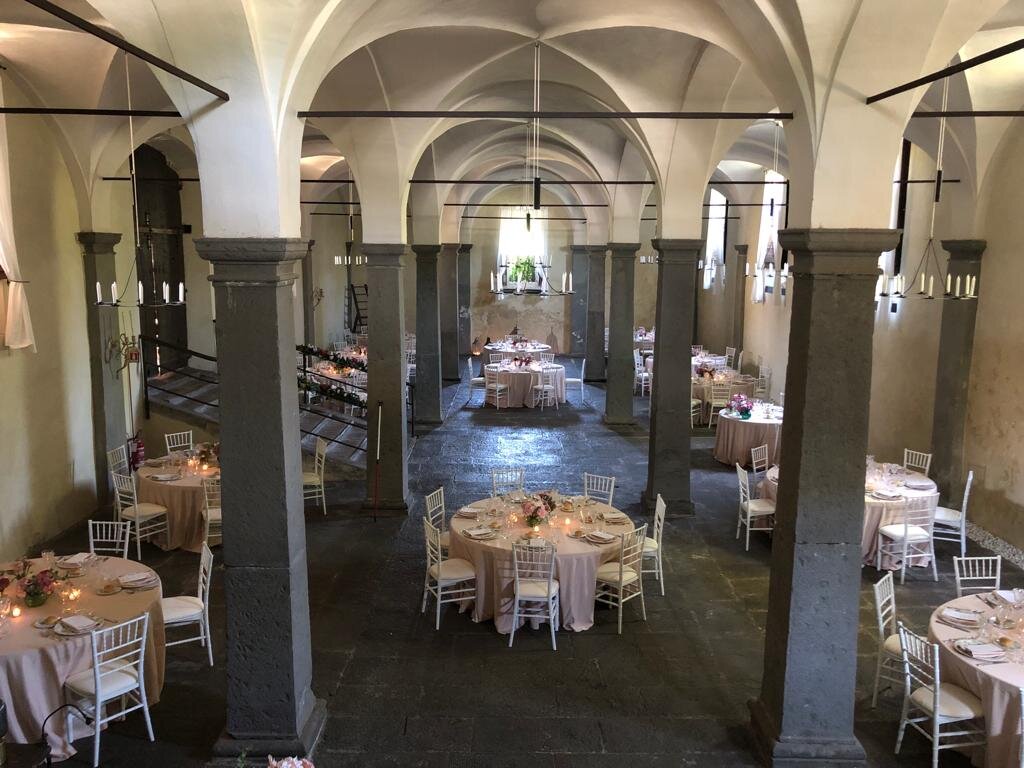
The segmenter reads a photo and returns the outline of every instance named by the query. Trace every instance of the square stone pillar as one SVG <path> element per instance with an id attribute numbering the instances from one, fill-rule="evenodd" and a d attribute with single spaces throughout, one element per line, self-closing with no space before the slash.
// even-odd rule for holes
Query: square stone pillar
<path id="1" fill-rule="evenodd" d="M 216 332 L 219 357 L 220 419 L 225 580 L 227 611 L 227 719 L 225 732 L 214 746 L 215 764 L 232 765 L 240 753 L 284 755 L 310 753 L 323 730 L 325 704 L 315 699 L 310 687 L 312 674 L 304 512 L 303 508 L 293 292 L 297 264 L 307 252 L 307 242 L 296 238 L 200 238 L 194 242 L 200 257 L 212 263 L 217 317 Z"/>
<path id="2" fill-rule="evenodd" d="M 447 243 L 441 246 L 438 268 L 438 286 L 441 342 L 441 370 L 443 381 L 458 381 L 462 375 L 459 366 L 458 322 L 459 310 L 458 283 L 458 252 L 459 244 Z"/>
<path id="3" fill-rule="evenodd" d="M 369 315 L 368 334 L 367 457 L 367 498 L 364 509 L 382 514 L 406 514 L 408 490 L 407 449 L 407 402 L 403 281 L 401 259 L 406 247 L 402 244 L 367 244 L 361 247 L 366 259 Z M 378 407 L 380 403 L 382 418 L 378 431 Z M 377 460 L 378 432 L 379 436 L 379 464 Z"/>
<path id="4" fill-rule="evenodd" d="M 631 425 L 635 423 L 633 408 L 634 363 L 633 359 L 634 339 L 634 295 L 636 254 L 640 247 L 640 243 L 610 243 L 612 269 L 611 282 L 605 422 L 610 425 Z"/>
<path id="5" fill-rule="evenodd" d="M 866 755 L 854 735 L 854 721 L 865 470 L 871 385 L 874 294 L 880 253 L 896 247 L 899 231 L 876 229 L 794 229 L 780 231 L 779 244 L 794 253 L 791 327 L 786 383 L 786 411 L 781 434 L 780 483 L 772 551 L 763 676 L 760 697 L 750 703 L 756 744 L 767 764 L 774 766 L 862 766 Z"/>
<path id="6" fill-rule="evenodd" d="M 931 473 L 945 502 L 959 505 L 965 484 L 963 451 L 967 411 L 968 389 L 972 357 L 978 299 L 950 299 L 943 302 L 936 376 L 935 402 L 933 416 Z M 942 240 L 942 247 L 949 252 L 948 270 L 954 286 L 959 276 L 962 283 L 961 290 L 966 293 L 966 276 L 974 276 L 980 285 L 981 258 L 987 244 L 985 240 Z"/>
<path id="7" fill-rule="evenodd" d="M 302 261 L 301 273 L 302 279 L 303 338 L 304 343 L 315 345 L 315 325 L 313 296 L 314 286 L 314 275 L 312 253 L 315 241 L 311 239 L 307 244 L 307 249 Z"/>
<path id="8" fill-rule="evenodd" d="M 459 244 L 457 251 L 457 291 L 458 303 L 457 326 L 457 365 L 462 355 L 469 355 L 472 342 L 471 333 L 471 269 L 470 254 L 473 244 Z"/>
<path id="9" fill-rule="evenodd" d="M 593 245 L 587 247 L 588 256 L 586 358 L 586 367 L 587 381 L 605 381 L 605 364 L 604 333 L 606 325 L 605 318 L 605 264 L 607 245 Z"/>
<path id="10" fill-rule="evenodd" d="M 115 307 L 97 306 L 95 300 L 95 285 L 99 281 L 105 294 L 116 279 L 115 248 L 122 236 L 118 233 L 80 232 L 75 236 L 82 247 L 86 303 L 86 323 L 89 342 L 95 477 L 99 507 L 106 507 L 112 501 L 110 479 L 105 452 L 125 444 L 128 436 L 125 415 L 125 400 L 123 384 L 119 376 L 120 361 L 116 355 L 108 361 L 108 351 L 118 343 L 120 335 L 119 310 Z M 127 286 L 126 296 L 135 297 L 133 286 Z"/>
<path id="11" fill-rule="evenodd" d="M 737 351 L 737 355 L 744 345 L 744 322 L 747 292 L 746 267 L 747 263 L 748 245 L 744 244 L 736 244 L 733 252 L 727 257 L 726 274 L 726 289 L 731 308 L 731 326 L 729 346 L 733 346 Z"/>
<path id="12" fill-rule="evenodd" d="M 416 356 L 415 415 L 417 424 L 438 425 L 443 421 L 441 404 L 440 329 L 438 291 L 438 256 L 441 245 L 418 244 L 411 247 L 416 255 Z"/>
<path id="13" fill-rule="evenodd" d="M 587 246 L 573 244 L 571 248 L 572 261 L 571 268 L 574 294 L 570 297 L 571 307 L 570 313 L 571 325 L 571 336 L 569 353 L 571 357 L 580 358 L 586 357 L 588 286 L 589 262 Z"/>
<path id="14" fill-rule="evenodd" d="M 704 250 L 704 241 L 700 239 L 653 239 L 652 243 L 659 254 L 656 311 L 655 358 L 650 410 L 648 473 L 647 484 L 641 498 L 642 506 L 649 512 L 654 510 L 658 494 L 662 495 L 667 506 L 666 515 L 671 518 L 692 515 L 694 510 L 690 490 L 690 407 L 691 347 L 694 325 L 694 308 L 697 262 Z"/>

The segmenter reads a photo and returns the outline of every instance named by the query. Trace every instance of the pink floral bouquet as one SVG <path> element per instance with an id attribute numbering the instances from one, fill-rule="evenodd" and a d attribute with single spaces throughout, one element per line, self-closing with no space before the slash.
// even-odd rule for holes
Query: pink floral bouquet
<path id="1" fill-rule="evenodd" d="M 696 373 L 698 377 L 707 378 L 713 377 L 715 373 L 715 368 L 711 365 L 707 363 L 701 363 L 696 369 Z"/>
<path id="2" fill-rule="evenodd" d="M 280 760 L 274 760 L 272 756 L 268 756 L 268 768 L 315 768 L 313 763 L 309 760 L 305 758 L 287 757 Z"/>
<path id="3" fill-rule="evenodd" d="M 532 527 L 539 525 L 548 517 L 549 512 L 546 506 L 542 503 L 532 499 L 528 499 L 522 503 L 522 513 L 527 526 Z"/>
<path id="4" fill-rule="evenodd" d="M 57 581 L 52 571 L 44 570 L 38 573 L 21 578 L 17 584 L 18 595 L 24 599 L 29 606 L 41 605 L 55 589 Z"/>
<path id="5" fill-rule="evenodd" d="M 753 402 L 745 395 L 741 393 L 733 394 L 730 400 L 730 406 L 732 411 L 739 414 L 744 418 L 749 417 L 753 407 Z"/>

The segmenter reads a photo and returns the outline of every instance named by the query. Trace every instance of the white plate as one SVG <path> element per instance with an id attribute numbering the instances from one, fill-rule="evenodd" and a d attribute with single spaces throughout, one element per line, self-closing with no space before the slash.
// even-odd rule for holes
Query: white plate
<path id="1" fill-rule="evenodd" d="M 146 467 L 156 468 L 164 466 L 165 460 L 163 459 L 145 459 L 144 463 Z"/>
<path id="2" fill-rule="evenodd" d="M 935 486 L 933 482 L 929 480 L 919 480 L 909 479 L 905 481 L 905 487 L 916 490 L 932 490 Z"/>
<path id="3" fill-rule="evenodd" d="M 990 645 L 996 648 L 1000 647 L 992 643 L 984 643 L 968 638 L 955 639 L 952 644 L 954 649 L 962 655 L 970 659 L 983 662 L 1004 661 L 1006 657 L 1004 651 L 994 655 L 986 655 L 979 657 L 973 656 L 969 649 L 972 645 Z"/>
<path id="4" fill-rule="evenodd" d="M 896 501 L 904 498 L 902 494 L 895 493 L 895 494 L 882 491 L 875 491 L 870 494 L 873 498 L 884 501 Z"/>
<path id="5" fill-rule="evenodd" d="M 160 482 L 170 482 L 182 479 L 182 475 L 179 473 L 156 473 L 149 476 L 149 479 Z"/>

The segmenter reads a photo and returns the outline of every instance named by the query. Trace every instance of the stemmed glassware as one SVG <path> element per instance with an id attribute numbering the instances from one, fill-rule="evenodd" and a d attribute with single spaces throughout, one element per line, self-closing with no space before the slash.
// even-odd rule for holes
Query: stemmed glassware
<path id="1" fill-rule="evenodd" d="M 4 637 L 8 634 L 9 628 L 9 617 L 13 607 L 13 603 L 12 599 L 4 595 L 0 595 L 0 637 Z"/>

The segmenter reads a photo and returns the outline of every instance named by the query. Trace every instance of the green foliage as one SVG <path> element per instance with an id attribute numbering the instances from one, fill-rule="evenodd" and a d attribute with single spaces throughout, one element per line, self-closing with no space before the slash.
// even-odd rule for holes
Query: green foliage
<path id="1" fill-rule="evenodd" d="M 528 282 L 535 282 L 535 264 L 532 258 L 527 257 L 523 257 L 517 259 L 509 269 L 509 282 L 514 284 L 522 280 Z"/>

